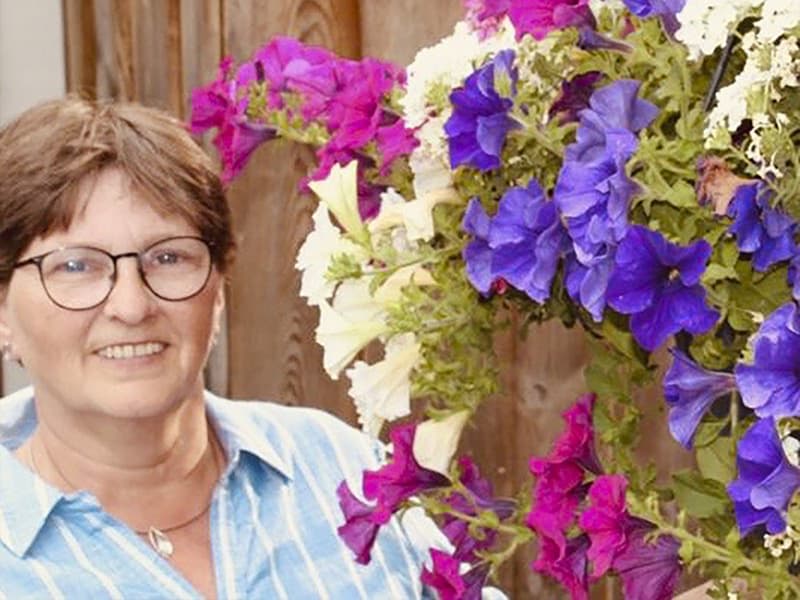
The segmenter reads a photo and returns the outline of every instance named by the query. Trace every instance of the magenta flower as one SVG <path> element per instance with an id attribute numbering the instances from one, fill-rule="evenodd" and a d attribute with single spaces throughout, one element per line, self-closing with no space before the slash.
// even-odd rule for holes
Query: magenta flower
<path id="1" fill-rule="evenodd" d="M 574 522 L 577 508 L 586 495 L 585 475 L 587 470 L 596 473 L 602 472 L 596 456 L 592 423 L 593 394 L 586 394 L 563 414 L 567 427 L 556 442 L 549 456 L 544 458 L 531 458 L 530 470 L 537 479 L 534 489 L 532 507 L 526 522 L 541 538 L 546 537 L 551 539 L 559 549 L 560 554 L 565 553 L 567 540 L 565 533 Z"/>
<path id="2" fill-rule="evenodd" d="M 589 545 L 589 537 L 583 534 L 568 540 L 563 552 L 552 539 L 545 537 L 539 538 L 539 550 L 536 560 L 532 566 L 534 571 L 550 576 L 568 590 L 573 600 L 589 600 L 589 584 L 587 552 Z"/>
<path id="3" fill-rule="evenodd" d="M 594 18 L 588 5 L 589 0 L 511 0 L 508 14 L 515 28 L 517 41 L 521 39 L 526 33 L 530 33 L 535 39 L 540 40 L 547 36 L 551 31 L 584 25 L 595 26 Z"/>
<path id="4" fill-rule="evenodd" d="M 784 531 L 786 527 L 785 515 L 791 498 L 800 486 L 800 469 L 790 463 L 785 454 L 776 427 L 775 420 L 771 417 L 760 420 L 750 427 L 738 443 L 737 452 L 738 478 L 729 485 L 728 492 L 733 501 L 736 520 L 743 537 L 759 525 L 765 525 L 767 532 L 773 535 Z"/>
<path id="5" fill-rule="evenodd" d="M 436 591 L 440 600 L 462 600 L 466 591 L 466 585 L 459 571 L 460 561 L 446 553 L 432 547 L 430 551 L 433 563 L 433 569 L 429 570 L 425 565 L 420 578 L 423 583 Z"/>
<path id="6" fill-rule="evenodd" d="M 593 564 L 592 575 L 596 578 L 602 577 L 611 567 L 616 557 L 624 548 L 627 542 L 625 528 L 628 515 L 626 507 L 625 494 L 627 483 L 622 475 L 601 475 L 593 483 L 588 493 L 591 506 L 582 513 L 579 520 L 579 525 L 589 536 L 591 543 L 587 556 Z"/>
<path id="7" fill-rule="evenodd" d="M 337 528 L 337 532 L 347 546 L 354 552 L 356 562 L 366 565 L 371 561 L 371 550 L 374 544 L 380 525 L 373 520 L 373 515 L 376 507 L 365 504 L 356 498 L 345 481 L 342 481 L 336 491 L 340 506 L 345 518 L 345 523 Z"/>
<path id="8" fill-rule="evenodd" d="M 404 501 L 421 491 L 449 485 L 449 480 L 442 474 L 425 468 L 419 465 L 413 455 L 413 441 L 416 428 L 416 423 L 396 426 L 389 434 L 394 448 L 391 461 L 376 471 L 365 471 L 363 475 L 363 491 L 365 499 L 377 501 L 376 511 L 372 517 L 377 523 L 387 523 L 391 516 Z"/>
<path id="9" fill-rule="evenodd" d="M 467 11 L 465 19 L 470 25 L 473 30 L 477 32 L 481 40 L 485 39 L 498 31 L 503 18 L 505 17 L 511 4 L 511 0 L 464 0 L 463 4 Z"/>
<path id="10" fill-rule="evenodd" d="M 589 492 L 590 505 L 580 517 L 579 525 L 588 534 L 591 545 L 586 555 L 593 564 L 592 576 L 597 579 L 610 570 L 619 574 L 623 582 L 626 600 L 668 600 L 672 598 L 682 571 L 678 553 L 681 544 L 671 536 L 661 536 L 651 542 L 647 537 L 656 530 L 653 524 L 629 514 L 625 504 L 626 479 L 620 475 L 601 475 L 593 483 Z"/>

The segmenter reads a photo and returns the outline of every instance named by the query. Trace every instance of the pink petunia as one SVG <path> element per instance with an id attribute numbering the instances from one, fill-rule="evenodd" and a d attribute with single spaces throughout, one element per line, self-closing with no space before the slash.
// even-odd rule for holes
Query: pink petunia
<path id="1" fill-rule="evenodd" d="M 594 18 L 588 5 L 589 0 L 512 0 L 508 13 L 515 28 L 517 40 L 521 39 L 526 33 L 530 33 L 535 39 L 541 40 L 552 31 L 574 26 L 585 25 L 594 26 Z"/>
<path id="2" fill-rule="evenodd" d="M 595 480 L 589 490 L 590 507 L 584 511 L 579 520 L 579 525 L 589 536 L 591 545 L 588 551 L 588 556 L 593 565 L 592 575 L 598 579 L 610 569 L 615 558 L 626 546 L 626 527 L 629 516 L 626 508 L 625 495 L 627 482 L 624 476 L 615 474 L 613 475 L 601 475 Z"/>

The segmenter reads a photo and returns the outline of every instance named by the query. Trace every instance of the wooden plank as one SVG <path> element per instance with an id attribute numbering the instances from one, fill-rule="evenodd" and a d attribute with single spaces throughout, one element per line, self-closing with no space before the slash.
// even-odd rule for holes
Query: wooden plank
<path id="1" fill-rule="evenodd" d="M 91 98 L 96 97 L 97 89 L 97 53 L 95 23 L 94 0 L 63 0 L 62 6 L 64 19 L 65 62 L 66 88 L 68 92 L 78 94 L 84 97 Z"/>
<path id="2" fill-rule="evenodd" d="M 293 269 L 294 258 L 308 231 L 315 201 L 298 193 L 297 184 L 313 165 L 313 156 L 308 150 L 278 142 L 260 148 L 244 173 L 231 188 L 229 196 L 233 208 L 240 247 L 239 257 L 233 270 L 229 296 L 229 361 L 230 391 L 235 397 L 268 398 L 291 404 L 313 405 L 331 411 L 353 422 L 353 408 L 346 394 L 348 383 L 344 376 L 337 382 L 331 382 L 322 369 L 321 350 L 313 340 L 318 311 L 308 308 L 298 295 L 300 275 Z M 338 52 L 358 55 L 357 4 L 353 1 L 290 1 L 226 0 L 223 4 L 224 53 L 233 55 L 238 61 L 245 58 L 275 34 L 292 35 L 306 42 L 326 45 Z"/>
<path id="3" fill-rule="evenodd" d="M 191 89 L 208 83 L 216 77 L 218 65 L 223 55 L 222 12 L 221 0 L 180 0 L 179 10 L 180 16 L 180 37 L 182 62 L 181 75 L 181 84 L 184 91 L 182 101 L 182 113 L 187 120 L 190 114 Z"/>

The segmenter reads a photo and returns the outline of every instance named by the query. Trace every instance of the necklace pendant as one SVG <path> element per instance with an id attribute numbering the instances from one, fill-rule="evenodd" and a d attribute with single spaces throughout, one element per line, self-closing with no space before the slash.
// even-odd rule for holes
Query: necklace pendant
<path id="1" fill-rule="evenodd" d="M 168 559 L 174 554 L 174 545 L 166 534 L 160 530 L 152 526 L 148 530 L 147 534 L 149 543 L 159 556 Z"/>

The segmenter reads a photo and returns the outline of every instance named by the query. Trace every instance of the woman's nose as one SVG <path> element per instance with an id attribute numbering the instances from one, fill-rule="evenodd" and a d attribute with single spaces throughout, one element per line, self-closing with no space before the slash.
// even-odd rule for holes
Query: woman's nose
<path id="1" fill-rule="evenodd" d="M 153 312 L 156 306 L 156 299 L 147 287 L 140 274 L 138 262 L 134 260 L 117 260 L 116 277 L 111 291 L 103 306 L 104 313 L 108 316 L 129 323 L 137 323 L 143 320 Z"/>

